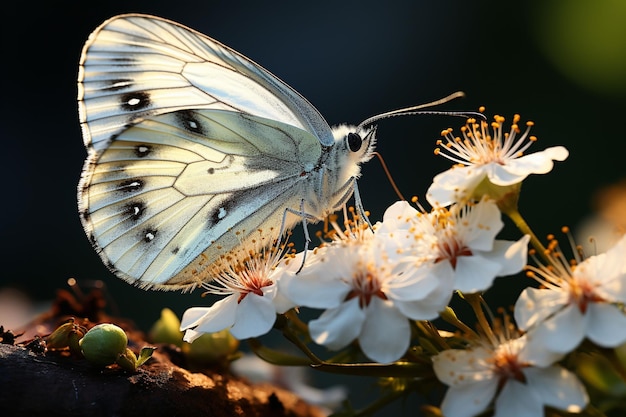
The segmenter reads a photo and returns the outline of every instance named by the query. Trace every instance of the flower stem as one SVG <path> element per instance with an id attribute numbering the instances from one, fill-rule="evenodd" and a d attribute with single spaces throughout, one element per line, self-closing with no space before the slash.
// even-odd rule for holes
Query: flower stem
<path id="1" fill-rule="evenodd" d="M 448 305 L 441 313 L 440 311 L 440 316 L 443 320 L 457 328 L 466 334 L 478 339 L 478 334 L 472 329 L 460 320 L 456 315 L 452 309 Z"/>
<path id="2" fill-rule="evenodd" d="M 522 233 L 530 235 L 530 240 L 531 244 L 547 264 L 551 264 L 552 263 L 550 259 L 547 255 L 548 251 L 546 248 L 537 237 L 521 215 L 516 207 L 506 207 L 506 210 L 503 210 L 503 213 L 507 215 L 515 224 Z"/>
<path id="3" fill-rule="evenodd" d="M 284 313 L 284 314 L 288 320 L 295 328 L 299 332 L 307 336 L 307 338 L 310 338 L 307 324 L 302 321 L 298 316 L 295 310 L 292 309 Z"/>
<path id="4" fill-rule="evenodd" d="M 479 324 L 481 328 L 485 333 L 490 342 L 495 346 L 498 344 L 498 341 L 494 334 L 490 324 L 486 316 L 482 307 L 483 300 L 481 294 L 475 293 L 477 294 L 465 294 L 463 295 L 465 299 L 471 306 L 477 318 Z"/>
<path id="5" fill-rule="evenodd" d="M 284 314 L 283 316 L 286 320 L 284 322 L 277 320 L 277 325 L 275 325 L 283 334 L 283 336 L 297 347 L 311 360 L 313 364 L 321 364 L 324 362 L 314 354 L 298 336 L 294 331 L 287 323 L 290 318 Z"/>

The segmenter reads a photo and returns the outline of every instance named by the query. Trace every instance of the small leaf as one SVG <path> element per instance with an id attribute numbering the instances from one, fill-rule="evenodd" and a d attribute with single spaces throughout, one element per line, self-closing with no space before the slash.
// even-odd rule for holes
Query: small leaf
<path id="1" fill-rule="evenodd" d="M 139 356 L 136 362 L 136 366 L 138 367 L 142 365 L 151 357 L 153 353 L 156 349 L 155 347 L 145 347 L 141 349 Z"/>

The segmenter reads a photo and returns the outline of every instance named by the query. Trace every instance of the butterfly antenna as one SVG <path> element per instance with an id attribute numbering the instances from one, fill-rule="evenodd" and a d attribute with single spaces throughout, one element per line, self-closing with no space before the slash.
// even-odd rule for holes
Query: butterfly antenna
<path id="1" fill-rule="evenodd" d="M 443 104 L 458 98 L 465 97 L 465 93 L 460 90 L 441 99 L 432 102 L 395 110 L 373 116 L 360 123 L 358 127 L 362 128 L 373 123 L 383 119 L 399 116 L 432 114 L 435 115 L 458 116 L 467 118 L 474 117 L 486 120 L 486 118 L 481 112 L 455 111 L 445 111 L 423 110 L 422 109 L 433 107 Z"/>

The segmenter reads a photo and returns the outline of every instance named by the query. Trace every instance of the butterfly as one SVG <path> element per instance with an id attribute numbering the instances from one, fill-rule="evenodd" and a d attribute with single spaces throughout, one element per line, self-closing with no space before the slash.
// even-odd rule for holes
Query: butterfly
<path id="1" fill-rule="evenodd" d="M 92 244 L 108 268 L 119 277 L 142 288 L 190 290 L 211 279 L 210 267 L 230 251 L 244 247 L 258 232 L 275 237 L 300 222 L 315 222 L 340 209 L 355 192 L 361 165 L 373 156 L 376 127 L 369 127 L 373 118 L 357 126 L 342 125 L 332 129 L 312 104 L 285 83 L 253 61 L 215 40 L 175 22 L 149 15 L 127 14 L 113 17 L 102 24 L 90 35 L 83 49 L 79 67 L 78 86 L 79 117 L 87 153 L 78 189 L 78 204 L 82 225 Z"/>

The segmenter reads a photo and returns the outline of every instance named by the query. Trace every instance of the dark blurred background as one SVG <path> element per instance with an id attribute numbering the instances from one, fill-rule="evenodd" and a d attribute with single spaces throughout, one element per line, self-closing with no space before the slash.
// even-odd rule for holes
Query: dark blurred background
<path id="1" fill-rule="evenodd" d="M 69 276 L 83 283 L 96 279 L 103 280 L 120 313 L 147 329 L 166 305 L 180 315 L 189 306 L 203 303 L 197 294 L 146 292 L 130 286 L 108 273 L 86 239 L 77 215 L 75 191 L 85 155 L 78 123 L 76 99 L 76 77 L 81 49 L 90 32 L 106 19 L 118 13 L 136 12 L 149 13 L 175 20 L 215 38 L 257 61 L 306 96 L 332 125 L 343 122 L 356 123 L 376 113 L 437 99 L 459 89 L 467 92 L 467 98 L 445 105 L 443 109 L 475 110 L 485 104 L 488 114 L 498 113 L 509 118 L 517 112 L 537 123 L 532 132 L 540 138 L 530 151 L 561 144 L 570 150 L 570 158 L 547 175 L 530 177 L 523 186 L 521 210 L 541 238 L 567 224 L 574 228 L 596 209 L 596 192 L 619 182 L 626 175 L 624 122 L 626 101 L 626 3 L 619 0 L 535 0 L 523 2 L 477 1 L 357 1 L 273 2 L 243 1 L 131 1 L 85 2 L 72 8 L 60 7 L 58 2 L 12 4 L 2 15 L 2 109 L 0 113 L 1 171 L 5 189 L 0 220 L 0 302 L 0 325 L 14 320 L 19 311 L 7 307 L 17 294 L 6 289 L 18 289 L 37 303 L 53 299 L 55 289 L 65 287 Z M 443 127 L 462 125 L 461 119 L 422 116 L 381 121 L 378 146 L 404 194 L 423 197 L 434 175 L 450 166 L 447 160 L 433 156 L 434 143 Z M 366 205 L 375 221 L 396 198 L 377 160 L 366 165 L 359 185 Z M 519 287 L 498 279 L 496 293 L 503 303 L 512 303 Z M 508 227 L 505 236 L 516 237 L 516 231 Z"/>

